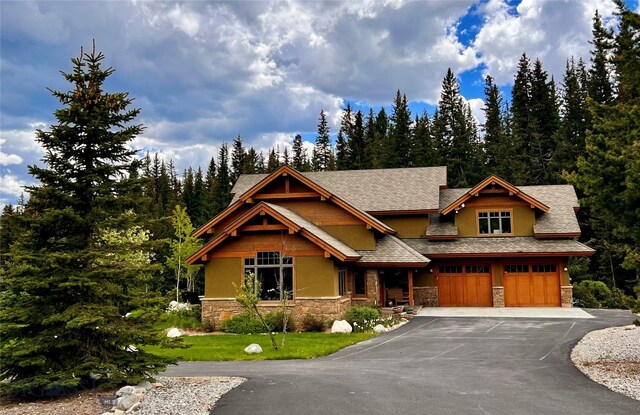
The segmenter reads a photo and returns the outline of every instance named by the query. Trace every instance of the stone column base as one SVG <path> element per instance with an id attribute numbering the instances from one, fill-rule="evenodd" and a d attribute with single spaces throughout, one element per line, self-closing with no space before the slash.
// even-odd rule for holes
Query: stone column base
<path id="1" fill-rule="evenodd" d="M 505 307 L 504 294 L 504 287 L 502 286 L 494 286 L 493 289 L 493 307 Z"/>
<path id="2" fill-rule="evenodd" d="M 569 285 L 567 286 L 561 286 L 561 307 L 565 308 L 569 308 L 573 306 L 572 301 L 573 286 Z"/>
<path id="3" fill-rule="evenodd" d="M 414 295 L 414 300 L 415 304 L 421 305 L 427 307 L 438 307 L 438 287 L 413 287 Z"/>

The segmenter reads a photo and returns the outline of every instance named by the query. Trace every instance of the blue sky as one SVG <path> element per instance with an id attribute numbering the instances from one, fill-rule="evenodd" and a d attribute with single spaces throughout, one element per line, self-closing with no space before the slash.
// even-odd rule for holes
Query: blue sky
<path id="1" fill-rule="evenodd" d="M 592 19 L 596 7 L 608 21 L 615 8 L 611 0 L 434 1 L 266 2 L 68 1 L 1 1 L 0 8 L 0 204 L 13 203 L 20 194 L 22 186 L 33 183 L 26 166 L 39 163 L 43 152 L 33 136 L 36 128 L 49 128 L 58 103 L 45 88 L 69 89 L 58 70 L 71 70 L 70 59 L 95 39 L 99 50 L 107 56 L 106 64 L 117 69 L 105 86 L 110 91 L 128 91 L 142 110 L 139 120 L 147 129 L 133 144 L 137 150 L 156 152 L 175 161 L 180 171 L 189 166 L 206 165 L 222 143 L 240 135 L 246 144 L 265 151 L 275 145 L 288 146 L 297 132 L 312 142 L 321 108 L 328 114 L 333 133 L 337 132 L 341 109 L 348 100 L 357 108 L 389 106 L 398 88 L 408 96 L 413 112 L 432 111 L 438 99 L 441 81 L 449 66 L 459 78 L 462 92 L 477 118 L 482 121 L 483 76 L 490 73 L 507 93 L 521 53 L 542 59 L 545 68 L 560 81 L 566 60 L 571 55 L 587 59 Z M 633 10 L 638 10 L 638 0 L 627 2 Z"/>

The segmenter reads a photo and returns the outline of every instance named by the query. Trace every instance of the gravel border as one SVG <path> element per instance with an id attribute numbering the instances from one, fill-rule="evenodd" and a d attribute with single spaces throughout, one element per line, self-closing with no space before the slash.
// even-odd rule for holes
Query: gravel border
<path id="1" fill-rule="evenodd" d="M 571 358 L 576 367 L 592 380 L 607 387 L 611 390 L 625 395 L 640 401 L 640 326 L 628 325 L 630 326 L 614 327 L 590 332 L 581 339 L 571 352 Z"/>

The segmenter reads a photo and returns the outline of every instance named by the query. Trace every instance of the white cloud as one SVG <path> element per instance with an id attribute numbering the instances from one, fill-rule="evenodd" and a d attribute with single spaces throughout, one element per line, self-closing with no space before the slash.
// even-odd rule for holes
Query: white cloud
<path id="1" fill-rule="evenodd" d="M 485 114 L 483 110 L 484 107 L 484 103 L 483 99 L 477 98 L 467 100 L 467 101 L 471 109 L 472 114 L 479 126 L 485 123 L 486 118 Z"/>
<path id="2" fill-rule="evenodd" d="M 1 176 L 0 177 L 0 194 L 6 195 L 17 198 L 24 192 L 24 187 L 33 183 L 31 183 L 23 180 L 12 174 L 6 174 Z"/>
<path id="3" fill-rule="evenodd" d="M 592 19 L 597 8 L 604 18 L 611 16 L 615 6 L 612 0 L 585 0 L 581 1 L 563 0 L 524 0 L 514 8 L 501 0 L 491 0 L 479 8 L 484 17 L 484 23 L 472 45 L 487 67 L 486 72 L 494 78 L 497 84 L 504 85 L 512 82 L 517 66 L 518 59 L 524 51 L 532 60 L 540 58 L 545 69 L 559 81 L 562 77 L 566 61 L 570 56 L 581 57 L 588 61 L 590 45 Z"/>

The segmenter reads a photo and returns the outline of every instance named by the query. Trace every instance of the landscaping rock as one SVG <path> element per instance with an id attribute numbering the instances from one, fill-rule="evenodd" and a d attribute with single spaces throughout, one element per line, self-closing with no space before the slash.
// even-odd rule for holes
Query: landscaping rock
<path id="1" fill-rule="evenodd" d="M 145 380 L 136 385 L 135 387 L 136 393 L 140 397 L 149 390 L 153 388 L 152 384 L 149 381 Z"/>
<path id="2" fill-rule="evenodd" d="M 345 320 L 335 320 L 331 328 L 331 333 L 351 333 L 353 330 L 351 325 Z"/>
<path id="3" fill-rule="evenodd" d="M 387 328 L 384 326 L 380 324 L 378 324 L 372 328 L 375 333 L 382 333 L 387 332 Z"/>
<path id="4" fill-rule="evenodd" d="M 183 335 L 180 331 L 179 329 L 174 327 L 174 328 L 169 329 L 167 333 L 167 337 L 173 338 L 182 336 Z"/>
<path id="5" fill-rule="evenodd" d="M 140 407 L 141 403 L 140 401 L 139 401 L 135 403 L 125 412 L 127 413 L 131 413 L 135 411 Z"/>
<path id="6" fill-rule="evenodd" d="M 244 352 L 250 354 L 258 354 L 263 352 L 263 350 L 259 344 L 254 343 L 252 344 L 251 344 L 244 349 Z"/>
<path id="7" fill-rule="evenodd" d="M 136 391 L 134 386 L 127 385 L 122 387 L 116 392 L 116 396 L 120 397 L 122 396 L 129 395 L 133 395 L 137 392 Z"/>
<path id="8" fill-rule="evenodd" d="M 126 411 L 130 409 L 135 404 L 139 401 L 139 397 L 134 394 L 130 394 L 132 395 L 124 395 L 117 399 L 116 404 L 116 409 L 123 410 L 121 411 Z"/>

